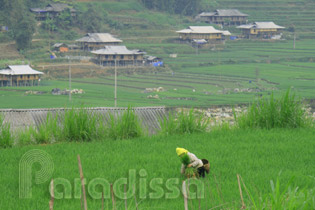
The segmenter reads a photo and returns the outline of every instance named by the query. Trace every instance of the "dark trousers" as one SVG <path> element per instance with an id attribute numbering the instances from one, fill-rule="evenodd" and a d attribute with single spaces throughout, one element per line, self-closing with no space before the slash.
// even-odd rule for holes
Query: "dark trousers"
<path id="1" fill-rule="evenodd" d="M 204 179 L 205 175 L 205 171 L 206 172 L 204 167 L 203 166 L 198 168 L 197 169 L 199 176 L 199 177 L 203 177 Z"/>

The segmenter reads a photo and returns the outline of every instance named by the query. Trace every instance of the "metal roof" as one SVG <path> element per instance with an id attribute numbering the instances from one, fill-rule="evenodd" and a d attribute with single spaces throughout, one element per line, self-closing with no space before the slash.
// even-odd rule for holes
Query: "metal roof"
<path id="1" fill-rule="evenodd" d="M 249 29 L 253 28 L 260 29 L 282 29 L 286 28 L 278 25 L 277 25 L 273 22 L 253 22 L 255 23 L 245 25 L 241 25 L 236 28 L 245 29 Z"/>
<path id="2" fill-rule="evenodd" d="M 60 121 L 63 119 L 65 111 L 72 109 L 62 108 L 53 108 L 49 109 L 0 109 L 0 114 L 4 116 L 4 123 L 10 123 L 11 131 L 15 131 L 26 128 L 30 126 L 39 127 L 42 123 L 46 122 L 47 116 L 49 112 L 54 117 L 57 113 Z M 161 120 L 168 116 L 166 108 L 163 106 L 158 107 L 138 107 L 132 108 L 144 127 L 148 128 L 150 134 L 155 133 L 160 127 L 159 120 Z M 103 107 L 97 107 L 95 108 L 86 108 L 91 114 L 95 114 L 105 120 L 105 122 L 110 122 L 109 114 L 113 114 L 114 116 L 118 116 L 122 114 L 128 109 L 121 106 L 121 108 Z"/>
<path id="3" fill-rule="evenodd" d="M 5 75 L 31 75 L 44 74 L 41 72 L 37 71 L 33 69 L 28 65 L 9 65 L 7 69 L 0 70 L 0 74 Z"/>
<path id="4" fill-rule="evenodd" d="M 72 8 L 68 5 L 67 4 L 55 3 L 51 3 L 49 4 L 44 8 L 31 8 L 30 10 L 33 12 L 38 12 L 36 13 L 45 12 L 61 12 L 65 10 L 66 9 L 70 9 L 71 12 L 76 12 L 76 10 Z"/>
<path id="5" fill-rule="evenodd" d="M 214 11 L 216 12 L 204 12 L 198 15 L 202 17 L 213 16 L 219 16 L 224 17 L 239 16 L 237 17 L 241 16 L 245 17 L 249 15 L 243 13 L 236 9 L 218 9 L 216 10 Z"/>
<path id="6" fill-rule="evenodd" d="M 188 33 L 195 34 L 193 33 L 200 34 L 211 34 L 215 33 L 222 34 L 226 33 L 227 35 L 227 32 L 230 33 L 227 31 L 221 31 L 216 29 L 212 26 L 189 26 L 189 28 L 187 29 L 182 30 L 178 31 L 175 32 L 180 33 Z"/>
<path id="7" fill-rule="evenodd" d="M 78 42 L 98 43 L 100 42 L 103 43 L 122 42 L 122 40 L 116 38 L 112 35 L 108 33 L 89 33 L 85 36 L 81 38 L 76 40 Z"/>
<path id="8" fill-rule="evenodd" d="M 52 46 L 55 48 L 56 48 L 60 47 L 64 45 L 64 46 L 68 46 L 66 44 L 62 43 L 56 43 Z"/>
<path id="9" fill-rule="evenodd" d="M 91 52 L 91 53 L 99 55 L 132 55 L 145 54 L 144 52 L 137 50 L 128 50 L 126 46 L 105 46 L 105 48 L 94 51 Z"/>

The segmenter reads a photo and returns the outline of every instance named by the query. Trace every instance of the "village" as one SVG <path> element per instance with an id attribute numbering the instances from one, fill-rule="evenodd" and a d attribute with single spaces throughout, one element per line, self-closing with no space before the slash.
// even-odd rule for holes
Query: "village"
<path id="1" fill-rule="evenodd" d="M 243 13 L 236 9 L 218 9 L 212 12 L 206 11 L 201 13 L 195 17 L 196 23 L 207 23 L 217 26 L 189 26 L 188 28 L 176 31 L 178 38 L 174 39 L 174 43 L 187 44 L 191 45 L 195 48 L 206 48 L 214 45 L 224 45 L 226 41 L 231 40 L 247 39 L 256 40 L 273 40 L 280 39 L 283 31 L 285 27 L 277 25 L 273 22 L 256 22 L 248 23 L 248 15 Z M 122 40 L 109 33 L 88 33 L 80 39 L 73 40 L 71 43 L 53 43 L 51 46 L 51 60 L 56 59 L 60 57 L 69 58 L 72 53 L 81 51 L 88 53 L 88 59 L 97 65 L 107 67 L 124 67 L 128 66 L 139 67 L 161 67 L 165 65 L 162 58 L 153 55 L 149 55 L 144 51 L 140 49 L 129 49 L 124 45 Z M 0 87 L 13 86 L 27 86 L 40 85 L 40 78 L 43 73 L 33 69 L 30 66 L 24 65 L 20 66 L 8 66 L 6 69 L 0 70 Z M 66 10 L 70 10 L 71 16 L 75 18 L 77 11 L 72 7 L 66 4 L 56 3 L 50 3 L 44 8 L 30 8 L 30 10 L 35 16 L 36 20 L 40 22 L 55 18 Z M 241 32 L 237 36 L 231 33 L 227 30 L 222 29 L 227 26 L 233 26 Z M 7 30 L 7 27 L 2 27 L 3 31 Z"/>

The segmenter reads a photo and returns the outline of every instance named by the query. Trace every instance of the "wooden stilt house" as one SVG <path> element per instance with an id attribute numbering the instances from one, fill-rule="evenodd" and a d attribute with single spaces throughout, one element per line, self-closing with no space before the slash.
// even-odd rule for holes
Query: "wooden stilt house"
<path id="1" fill-rule="evenodd" d="M 198 15 L 197 18 L 197 19 L 201 19 L 200 20 L 211 24 L 230 25 L 237 25 L 246 24 L 248 15 L 243 13 L 236 9 L 219 9 L 212 12 L 204 12 Z"/>
<path id="2" fill-rule="evenodd" d="M 0 70 L 0 85 L 1 87 L 12 86 L 38 86 L 40 82 L 40 76 L 44 74 L 43 73 L 35 70 L 33 69 L 28 65 L 11 65 L 6 68 L 7 69 Z"/>
<path id="3" fill-rule="evenodd" d="M 144 57 L 145 52 L 144 52 L 137 50 L 129 50 L 124 46 L 105 46 L 105 48 L 90 52 L 95 55 L 96 55 L 96 60 L 100 65 L 107 66 L 115 66 L 115 62 L 117 66 L 127 66 L 131 65 L 136 66 L 143 65 L 145 64 Z"/>
<path id="4" fill-rule="evenodd" d="M 60 13 L 64 11 L 69 10 L 70 13 L 72 17 L 75 17 L 76 15 L 76 10 L 70 6 L 66 4 L 58 3 L 51 3 L 46 6 L 47 7 L 41 8 L 30 8 L 30 11 L 34 13 L 36 18 L 36 19 L 40 21 L 45 20 L 48 18 L 54 18 L 60 15 Z"/>
<path id="5" fill-rule="evenodd" d="M 237 28 L 241 29 L 244 38 L 254 38 L 271 39 L 273 36 L 280 35 L 283 29 L 285 29 L 286 28 L 278 25 L 277 25 L 273 22 L 253 22 L 255 23 L 244 25 L 238 26 Z"/>
<path id="6" fill-rule="evenodd" d="M 111 46 L 118 45 L 123 42 L 122 41 L 122 40 L 116 38 L 112 35 L 108 33 L 88 33 L 83 37 L 75 41 L 78 42 L 80 45 L 82 50 L 86 50 L 90 51 L 91 50 L 95 50 L 103 48 L 106 46 Z"/>
<path id="7" fill-rule="evenodd" d="M 207 41 L 218 40 L 223 40 L 227 37 L 225 36 L 229 36 L 232 34 L 228 31 L 222 31 L 218 30 L 211 26 L 190 26 L 189 28 L 178 31 L 176 32 L 179 34 L 179 38 L 182 40 L 187 40 L 191 41 L 194 40 L 198 40 L 203 39 Z"/>

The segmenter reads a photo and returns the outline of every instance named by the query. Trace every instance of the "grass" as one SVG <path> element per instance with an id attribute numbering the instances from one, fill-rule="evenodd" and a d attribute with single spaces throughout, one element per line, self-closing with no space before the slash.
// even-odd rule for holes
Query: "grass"
<path id="1" fill-rule="evenodd" d="M 295 95 L 290 93 L 290 89 L 288 89 L 281 99 L 274 99 L 273 92 L 269 99 L 259 99 L 250 106 L 249 105 L 248 111 L 240 116 L 236 116 L 234 113 L 235 120 L 237 124 L 240 128 L 263 128 L 267 129 L 276 128 L 296 128 L 311 127 L 313 126 L 312 119 L 308 117 L 306 112 L 301 101 L 295 99 Z"/>
<path id="2" fill-rule="evenodd" d="M 108 138 L 115 140 L 126 139 L 141 137 L 141 136 L 146 135 L 146 130 L 147 130 L 142 124 L 138 117 L 132 109 L 131 107 L 127 107 L 129 108 L 120 115 L 109 114 L 109 124 L 105 130 L 107 133 Z"/>
<path id="3" fill-rule="evenodd" d="M 136 169 L 137 173 L 144 168 L 148 174 L 145 176 L 147 184 L 154 178 L 162 178 L 164 184 L 168 178 L 181 178 L 180 171 L 180 163 L 174 149 L 179 146 L 186 148 L 201 158 L 207 158 L 211 164 L 211 171 L 204 181 L 206 186 L 206 198 L 201 200 L 202 210 L 207 203 L 207 209 L 223 204 L 240 209 L 240 200 L 236 174 L 240 174 L 251 193 L 257 204 L 259 197 L 265 198 L 265 195 L 273 194 L 269 181 L 279 179 L 279 191 L 281 196 L 284 192 L 295 193 L 296 186 L 300 188 L 295 195 L 296 199 L 303 199 L 302 194 L 308 192 L 309 198 L 313 198 L 312 190 L 314 186 L 314 173 L 315 175 L 313 152 L 314 144 L 313 137 L 315 133 L 313 129 L 274 129 L 268 130 L 254 129 L 252 130 L 219 130 L 209 133 L 185 135 L 145 137 L 127 141 L 98 141 L 78 143 L 74 142 L 64 142 L 52 145 L 34 145 L 0 150 L 0 159 L 5 160 L 0 163 L 0 168 L 5 169 L 0 171 L 0 185 L 7 189 L 0 192 L 2 200 L 0 206 L 4 209 L 15 209 L 21 206 L 25 209 L 32 209 L 36 208 L 43 209 L 47 208 L 50 197 L 48 191 L 49 181 L 39 185 L 33 184 L 33 197 L 29 199 L 18 199 L 19 162 L 23 154 L 32 149 L 38 149 L 46 151 L 52 157 L 55 169 L 51 178 L 64 178 L 70 181 L 72 187 L 75 178 L 79 178 L 76 156 L 80 153 L 84 175 L 88 183 L 95 178 L 105 178 L 111 183 L 122 177 L 128 177 L 128 169 Z M 183 196 L 173 199 L 165 199 L 165 195 L 159 199 L 148 199 L 139 200 L 139 195 L 137 190 L 137 196 L 139 204 L 139 209 L 152 209 L 156 208 L 173 209 L 183 209 Z M 56 207 L 64 209 L 80 209 L 80 199 L 69 199 L 55 200 Z M 101 208 L 101 200 L 94 200 L 88 196 L 88 206 L 92 209 Z M 246 205 L 252 207 L 251 200 L 243 188 L 243 193 Z M 291 191 L 285 188 L 293 176 L 297 177 L 291 185 Z M 198 209 L 198 200 L 191 200 L 188 205 L 194 205 L 194 209 Z M 108 203 L 108 209 L 112 208 L 110 199 L 105 199 L 105 207 Z M 156 192 L 152 189 L 148 188 L 147 194 Z M 123 201 L 117 199 L 118 205 L 124 205 Z M 135 202 L 133 198 L 128 200 L 128 204 Z M 137 187 L 141 177 L 137 175 Z M 39 170 L 40 168 L 34 165 L 34 170 Z M 163 185 L 159 185 L 169 192 Z M 270 196 L 267 203 L 271 202 Z M 275 195 L 277 188 L 275 183 Z"/>
<path id="4" fill-rule="evenodd" d="M 206 132 L 209 127 L 209 123 L 210 121 L 207 117 L 202 115 L 203 114 L 196 113 L 195 114 L 194 109 L 190 109 L 188 112 L 183 110 L 179 111 L 175 116 L 174 113 L 170 113 L 168 117 L 160 120 L 160 126 L 161 128 L 159 132 L 162 135 L 186 134 L 205 132 Z"/>
<path id="5" fill-rule="evenodd" d="M 13 137 L 10 130 L 10 124 L 4 122 L 4 116 L 2 115 L 0 115 L 0 148 L 4 148 L 11 147 L 13 144 Z"/>
<path id="6" fill-rule="evenodd" d="M 71 108 L 73 109 L 67 110 L 65 111 L 64 122 L 62 123 L 63 127 L 62 134 L 65 140 L 70 141 L 90 141 L 93 139 L 98 138 L 98 132 L 102 132 L 98 129 L 98 123 L 102 125 L 102 121 L 98 122 L 98 118 L 95 114 L 88 111 L 88 109 L 81 108 L 77 109 Z"/>

